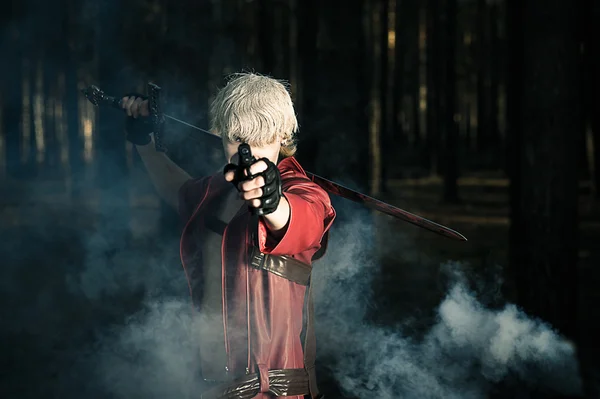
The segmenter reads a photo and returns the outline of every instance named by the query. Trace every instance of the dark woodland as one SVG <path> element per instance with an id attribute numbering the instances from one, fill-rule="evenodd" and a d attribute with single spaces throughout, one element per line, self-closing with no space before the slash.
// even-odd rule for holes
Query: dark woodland
<path id="1" fill-rule="evenodd" d="M 329 253 L 317 267 L 318 378 L 326 398 L 600 398 L 600 325 L 597 321 L 600 302 L 600 89 L 600 1 L 590 0 L 105 0 L 9 0 L 0 14 L 0 263 L 1 332 L 0 396 L 4 398 L 196 398 L 193 344 L 186 282 L 179 261 L 180 218 L 157 197 L 135 148 L 124 139 L 124 114 L 117 110 L 94 107 L 80 92 L 93 83 L 112 96 L 145 91 L 148 81 L 162 86 L 164 113 L 206 129 L 209 100 L 232 72 L 252 71 L 288 81 L 300 123 L 298 159 L 306 170 L 462 232 L 469 241 L 457 242 L 334 196 L 338 216 Z M 220 141 L 169 119 L 164 137 L 171 159 L 197 177 L 222 167 Z"/>

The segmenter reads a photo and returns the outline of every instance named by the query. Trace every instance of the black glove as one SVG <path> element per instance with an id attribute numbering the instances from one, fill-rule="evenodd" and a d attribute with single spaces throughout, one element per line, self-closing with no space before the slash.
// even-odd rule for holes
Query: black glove
<path id="1" fill-rule="evenodd" d="M 265 184 L 262 188 L 263 193 L 260 198 L 261 204 L 253 213 L 260 216 L 272 213 L 278 208 L 282 194 L 282 184 L 280 172 L 275 164 L 266 158 L 260 159 L 267 164 L 267 169 L 255 176 L 263 176 Z"/>
<path id="2" fill-rule="evenodd" d="M 148 145 L 151 141 L 150 135 L 154 130 L 154 125 L 151 117 L 142 117 L 134 118 L 131 116 L 127 116 L 125 127 L 126 133 L 126 139 L 130 142 L 137 145 Z M 131 93 L 124 95 L 127 97 L 139 97 L 146 101 L 147 96 L 137 93 Z"/>
<path id="3" fill-rule="evenodd" d="M 234 170 L 234 177 L 232 184 L 239 190 L 238 186 L 240 182 L 253 179 L 261 175 L 266 183 L 262 188 L 262 196 L 258 198 L 262 203 L 258 208 L 250 207 L 251 214 L 262 216 L 273 213 L 277 208 L 280 202 L 282 195 L 282 184 L 280 172 L 275 164 L 266 158 L 263 158 L 252 162 L 255 163 L 261 160 L 266 163 L 267 167 L 265 171 L 252 175 L 250 173 L 250 165 L 241 165 L 229 164 L 225 166 L 224 173 Z"/>

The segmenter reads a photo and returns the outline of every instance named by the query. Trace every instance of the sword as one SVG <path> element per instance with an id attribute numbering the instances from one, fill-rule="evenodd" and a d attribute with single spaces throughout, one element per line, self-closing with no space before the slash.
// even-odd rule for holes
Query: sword
<path id="1" fill-rule="evenodd" d="M 467 241 L 467 238 L 460 233 L 447 227 L 374 198 L 329 180 L 310 172 L 306 172 L 307 176 L 315 183 L 329 193 L 352 201 L 417 226 L 449 238 L 461 241 Z M 123 110 L 121 105 L 121 99 L 112 96 L 108 96 L 100 89 L 96 85 L 92 85 L 87 88 L 81 90 L 88 100 L 95 106 L 109 106 Z M 162 117 L 172 120 L 209 135 L 217 139 L 218 137 L 209 131 L 169 115 L 162 113 Z M 156 92 L 160 92 L 160 88 L 150 82 L 149 87 Z M 159 109 L 155 102 L 155 106 L 151 108 L 151 112 Z M 159 119 L 160 115 L 154 115 L 155 120 Z M 156 149 L 164 151 L 162 146 Z M 154 99 L 156 102 L 157 98 L 155 95 Z"/>

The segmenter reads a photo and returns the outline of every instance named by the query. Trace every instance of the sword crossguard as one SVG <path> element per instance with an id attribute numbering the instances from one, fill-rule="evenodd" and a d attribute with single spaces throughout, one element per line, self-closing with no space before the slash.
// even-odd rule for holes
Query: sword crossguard
<path id="1" fill-rule="evenodd" d="M 149 111 L 155 128 L 154 133 L 155 149 L 160 152 L 166 152 L 166 148 L 163 143 L 163 130 L 165 118 L 162 112 L 160 99 L 161 89 L 159 86 L 149 81 L 148 88 Z"/>

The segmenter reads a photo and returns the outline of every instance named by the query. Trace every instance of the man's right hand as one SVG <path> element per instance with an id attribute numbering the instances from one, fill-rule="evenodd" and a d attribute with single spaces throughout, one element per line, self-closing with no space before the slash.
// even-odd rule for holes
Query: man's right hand
<path id="1" fill-rule="evenodd" d="M 138 116 L 149 116 L 148 100 L 141 97 L 129 96 L 130 97 L 125 96 L 127 97 L 123 97 L 121 101 L 122 107 L 127 113 L 127 115 L 134 118 L 138 118 Z"/>
<path id="2" fill-rule="evenodd" d="M 148 145 L 151 141 L 150 134 L 153 132 L 154 128 L 151 121 L 148 117 L 150 115 L 148 105 L 148 100 L 139 96 L 132 95 L 130 96 L 123 97 L 121 103 L 128 116 L 125 129 L 127 134 L 126 139 L 135 145 Z"/>

